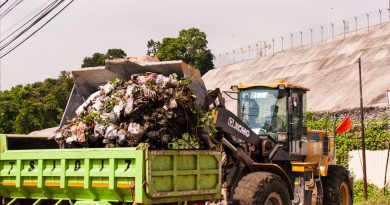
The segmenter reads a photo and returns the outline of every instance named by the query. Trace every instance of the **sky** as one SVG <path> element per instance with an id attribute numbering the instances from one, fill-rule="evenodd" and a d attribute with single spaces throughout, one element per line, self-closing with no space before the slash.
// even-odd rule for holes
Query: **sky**
<path id="1" fill-rule="evenodd" d="M 343 19 L 382 9 L 388 8 L 389 2 L 384 0 L 223 0 L 124 0 L 75 0 L 75 2 L 51 22 L 31 38 L 8 55 L 1 59 L 0 65 L 1 71 L 1 90 L 9 89 L 14 85 L 31 83 L 57 77 L 62 70 L 71 70 L 80 68 L 83 58 L 97 52 L 105 53 L 109 48 L 121 48 L 130 56 L 141 56 L 146 54 L 146 44 L 149 39 L 160 40 L 165 37 L 176 37 L 181 29 L 195 27 L 206 33 L 210 48 L 216 56 L 220 53 L 247 45 L 251 43 L 302 30 L 307 30 L 311 27 L 326 24 L 335 21 L 339 22 Z M 48 0 L 25 0 L 0 21 L 0 38 L 24 16 Z M 9 0 L 8 4 L 16 0 Z"/>

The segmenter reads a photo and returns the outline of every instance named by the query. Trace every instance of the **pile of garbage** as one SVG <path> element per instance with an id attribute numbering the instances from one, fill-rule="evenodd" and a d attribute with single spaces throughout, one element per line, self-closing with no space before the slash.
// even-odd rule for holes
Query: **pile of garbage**
<path id="1" fill-rule="evenodd" d="M 117 79 L 99 87 L 98 91 L 92 94 L 76 111 L 77 116 L 64 125 L 57 133 L 55 137 L 56 142 L 62 147 L 132 147 L 136 146 L 140 143 L 148 143 L 150 149 L 168 149 L 170 143 L 182 137 L 185 133 L 191 136 L 196 136 L 199 131 L 200 119 L 202 115 L 202 111 L 196 107 L 196 97 L 191 90 L 191 80 L 187 79 L 178 79 L 177 75 L 173 74 L 168 77 L 160 74 L 152 73 L 140 74 L 132 75 L 128 81 L 124 81 Z M 199 144 L 207 144 L 202 137 L 197 138 Z"/>

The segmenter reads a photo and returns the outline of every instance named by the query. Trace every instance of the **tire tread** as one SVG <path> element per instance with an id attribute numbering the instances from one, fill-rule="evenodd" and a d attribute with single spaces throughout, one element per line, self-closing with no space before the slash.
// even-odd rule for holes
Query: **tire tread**
<path id="1" fill-rule="evenodd" d="M 347 184 L 349 188 L 350 198 L 351 199 L 350 204 L 352 205 L 353 202 L 352 185 L 351 181 L 349 179 L 349 175 L 348 171 L 341 166 L 337 165 L 329 165 L 328 169 L 328 173 L 327 177 L 324 177 L 322 181 L 323 185 L 324 192 L 324 196 L 323 200 L 324 204 L 335 205 L 339 205 L 340 203 L 339 189 L 342 182 L 345 181 Z"/>
<path id="2" fill-rule="evenodd" d="M 265 172 L 255 172 L 247 175 L 242 178 L 235 190 L 233 199 L 241 205 L 249 205 L 260 204 L 264 201 L 268 194 L 269 190 L 274 187 L 278 187 L 281 196 L 284 204 L 290 204 L 289 194 L 286 183 L 277 175 L 271 173 Z"/>

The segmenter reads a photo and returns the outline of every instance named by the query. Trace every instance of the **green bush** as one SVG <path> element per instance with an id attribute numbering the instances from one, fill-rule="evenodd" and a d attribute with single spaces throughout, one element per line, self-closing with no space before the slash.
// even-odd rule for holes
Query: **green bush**
<path id="1" fill-rule="evenodd" d="M 389 204 L 390 200 L 390 194 L 388 193 L 384 196 L 380 189 L 376 186 L 374 184 L 368 183 L 367 186 L 368 201 L 364 201 L 363 181 L 364 180 L 358 180 L 354 182 L 354 191 L 353 189 L 354 195 L 354 204 Z"/>
<path id="2" fill-rule="evenodd" d="M 361 149 L 361 143 L 360 126 L 360 122 L 352 119 L 353 126 L 352 130 L 336 136 L 336 154 L 337 164 L 344 166 L 346 168 L 348 168 L 348 158 L 349 160 L 348 152 L 357 149 Z M 376 120 L 370 120 L 365 122 L 365 132 L 366 150 L 381 150 L 386 149 L 386 143 L 390 138 L 390 134 L 388 130 L 389 119 L 378 119 Z M 307 113 L 307 123 L 308 129 L 326 130 L 332 135 L 333 135 L 335 127 L 333 120 L 333 114 L 331 117 L 331 114 L 319 116 L 313 113 Z M 336 121 L 336 126 L 340 124 L 344 119 L 340 119 Z"/>

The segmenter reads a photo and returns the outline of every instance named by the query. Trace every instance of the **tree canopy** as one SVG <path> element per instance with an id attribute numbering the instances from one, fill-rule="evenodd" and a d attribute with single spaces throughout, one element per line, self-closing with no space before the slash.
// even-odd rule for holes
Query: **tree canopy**
<path id="1" fill-rule="evenodd" d="M 58 126 L 60 122 L 74 83 L 70 73 L 63 71 L 57 79 L 49 78 L 41 82 L 36 82 L 31 84 L 14 86 L 10 90 L 0 91 L 0 133 L 6 133 L 25 134 L 37 130 Z M 161 60 L 182 60 L 200 69 L 201 73 L 204 74 L 209 70 L 215 68 L 212 61 L 214 57 L 207 45 L 207 41 L 205 33 L 196 28 L 181 30 L 178 37 L 174 38 L 164 38 L 161 42 L 151 39 L 148 43 L 148 55 L 152 56 L 156 56 Z M 128 55 L 121 49 L 114 48 L 109 50 L 104 54 L 97 52 L 90 57 L 85 57 L 82 63 L 81 67 L 85 67 L 104 66 L 106 59 L 120 58 L 124 58 Z"/>
<path id="2" fill-rule="evenodd" d="M 207 48 L 208 41 L 205 33 L 196 28 L 191 28 L 189 29 L 184 29 L 179 32 L 179 36 L 175 38 L 163 38 L 161 42 L 152 39 L 147 42 L 147 55 L 151 56 L 155 56 L 162 60 L 182 60 L 187 63 L 194 66 L 199 69 L 202 74 L 204 74 L 208 71 L 214 68 L 213 60 L 214 56 L 211 52 L 211 50 Z"/>
<path id="3" fill-rule="evenodd" d="M 127 57 L 127 54 L 121 49 L 116 48 L 112 48 L 107 51 L 106 54 L 103 54 L 98 52 L 94 53 L 91 57 L 85 57 L 81 66 L 82 68 L 87 67 L 105 66 L 105 61 L 109 59 L 119 58 L 123 58 Z"/>
<path id="4" fill-rule="evenodd" d="M 25 85 L 18 85 L 8 90 L 0 92 L 0 133 L 8 133 L 25 134 L 37 130 L 58 126 L 61 120 L 63 112 L 65 108 L 71 91 L 73 86 L 73 80 L 70 76 L 70 73 L 63 71 L 59 77 L 55 79 L 49 78 L 43 81 Z"/>

